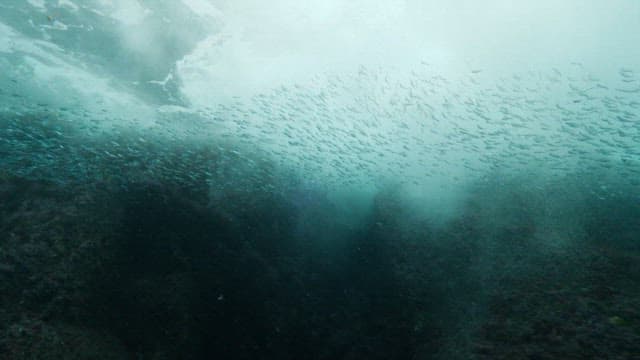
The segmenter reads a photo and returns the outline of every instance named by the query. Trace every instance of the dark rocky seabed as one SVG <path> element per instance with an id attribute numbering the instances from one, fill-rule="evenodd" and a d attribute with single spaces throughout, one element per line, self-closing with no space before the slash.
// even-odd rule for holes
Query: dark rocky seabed
<path id="1" fill-rule="evenodd" d="M 212 200 L 208 193 L 210 184 L 169 173 L 133 180 L 132 169 L 87 155 L 85 166 L 104 170 L 91 181 L 55 181 L 17 176 L 5 171 L 0 178 L 0 359 L 533 359 L 640 359 L 640 248 L 638 244 L 640 203 L 624 196 L 603 200 L 583 195 L 579 174 L 540 191 L 532 191 L 523 181 L 484 183 L 471 192 L 463 212 L 442 226 L 414 214 L 398 197 L 394 187 L 380 191 L 361 221 L 347 223 L 337 220 L 335 205 L 323 194 L 296 196 L 293 184 L 268 193 L 260 190 L 265 184 L 278 189 L 276 178 L 263 177 L 250 179 L 252 191 L 228 191 Z M 218 153 L 204 146 L 185 156 L 182 148 L 166 146 L 154 156 L 163 169 L 175 169 L 177 157 L 182 167 L 205 161 L 217 165 Z M 538 222 L 540 212 L 566 222 L 567 214 L 580 214 L 580 231 L 557 233 L 564 226 L 546 228 Z M 544 204 L 549 195 L 562 205 L 555 210 Z M 569 240 L 551 247 L 544 236 Z M 339 242 L 322 241 L 328 237 L 339 238 Z"/>

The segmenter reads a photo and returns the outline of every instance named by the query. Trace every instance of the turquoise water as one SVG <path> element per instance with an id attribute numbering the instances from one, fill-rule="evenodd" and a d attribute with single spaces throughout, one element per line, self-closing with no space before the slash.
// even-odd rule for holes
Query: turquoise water
<path id="1" fill-rule="evenodd" d="M 5 280 L 0 348 L 10 358 L 73 357 L 51 339 L 72 333 L 107 334 L 109 344 L 95 342 L 99 335 L 83 337 L 81 350 L 110 358 L 188 358 L 454 358 L 633 358 L 639 354 L 638 280 L 640 192 L 640 46 L 640 3 L 633 1 L 521 1 L 364 1 L 270 2 L 207 0 L 156 1 L 92 0 L 4 0 L 0 5 L 0 189 L 3 199 L 0 274 Z M 48 331 L 23 330 L 35 323 Z"/>

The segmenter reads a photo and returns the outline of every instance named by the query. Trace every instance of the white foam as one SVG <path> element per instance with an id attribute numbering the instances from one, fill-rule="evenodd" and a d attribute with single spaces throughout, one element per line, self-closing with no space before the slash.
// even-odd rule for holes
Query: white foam
<path id="1" fill-rule="evenodd" d="M 142 6 L 140 2 L 136 1 L 121 1 L 116 8 L 109 16 L 127 26 L 136 25 L 142 23 L 152 12 L 151 10 Z"/>
<path id="2" fill-rule="evenodd" d="M 1 22 L 0 23 L 0 52 L 9 53 L 14 52 L 14 43 L 13 39 L 16 35 L 16 32 L 10 27 Z"/>
<path id="3" fill-rule="evenodd" d="M 202 15 L 210 17 L 214 19 L 218 19 L 222 18 L 222 12 L 214 6 L 208 2 L 204 0 L 182 0 L 183 3 L 192 10 L 195 14 Z"/>
<path id="4" fill-rule="evenodd" d="M 27 0 L 27 1 L 30 5 L 34 7 L 38 10 L 42 12 L 42 11 L 46 11 L 46 7 L 45 2 L 44 0 Z"/>
<path id="5" fill-rule="evenodd" d="M 58 7 L 65 7 L 73 11 L 77 11 L 79 8 L 76 4 L 69 0 L 59 0 L 58 3 Z"/>
<path id="6" fill-rule="evenodd" d="M 638 42 L 640 32 L 624 30 L 637 28 L 637 20 L 631 16 L 640 5 L 622 0 L 618 6 L 592 4 L 577 6 L 572 2 L 560 4 L 551 0 L 531 1 L 514 4 L 504 0 L 495 0 L 480 4 L 464 0 L 453 0 L 444 4 L 414 0 L 349 1 L 331 0 L 315 1 L 275 0 L 267 2 L 251 0 L 217 1 L 183 0 L 196 14 L 208 14 L 220 19 L 222 30 L 209 36 L 178 64 L 178 75 L 184 83 L 184 90 L 187 95 L 201 97 L 194 102 L 205 102 L 211 99 L 254 92 L 269 85 L 276 87 L 293 79 L 304 83 L 310 73 L 349 71 L 361 64 L 366 66 L 405 67 L 423 60 L 452 67 L 450 75 L 463 65 L 499 72 L 515 71 L 533 66 L 548 66 L 573 59 L 596 64 L 610 62 L 610 58 L 631 59 L 638 56 L 640 49 L 629 49 L 628 44 Z"/>
<path id="7" fill-rule="evenodd" d="M 69 26 L 62 22 L 58 20 L 54 20 L 52 25 L 42 25 L 39 27 L 46 29 L 50 29 L 54 30 L 65 31 L 69 29 Z"/>

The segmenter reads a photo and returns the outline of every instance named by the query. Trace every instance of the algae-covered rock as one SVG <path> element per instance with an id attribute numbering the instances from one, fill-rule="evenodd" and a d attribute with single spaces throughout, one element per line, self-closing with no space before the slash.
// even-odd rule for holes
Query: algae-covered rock
<path id="1" fill-rule="evenodd" d="M 109 334 L 91 329 L 61 323 L 51 324 L 35 319 L 23 319 L 23 320 L 10 325 L 8 330 L 0 340 L 0 349 L 2 349 L 0 360 L 13 360 L 17 359 L 32 360 L 58 359 L 73 360 L 84 360 L 88 359 L 99 360 L 114 360 L 127 359 L 127 353 L 122 343 L 116 338 Z"/>

